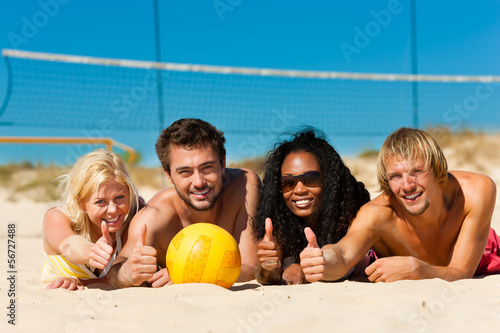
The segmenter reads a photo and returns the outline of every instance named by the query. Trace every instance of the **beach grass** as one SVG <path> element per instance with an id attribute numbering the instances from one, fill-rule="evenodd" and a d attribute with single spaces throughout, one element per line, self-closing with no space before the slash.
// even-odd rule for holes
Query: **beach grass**
<path id="1" fill-rule="evenodd" d="M 426 129 L 437 141 L 447 157 L 450 169 L 460 169 L 484 173 L 488 174 L 490 165 L 500 165 L 500 135 L 468 130 L 453 132 L 445 127 L 434 127 Z M 64 167 L 53 165 L 32 164 L 28 162 L 0 165 L 0 191 L 6 193 L 7 200 L 14 202 L 22 198 L 26 198 L 38 202 L 49 202 L 57 200 L 60 196 L 58 189 L 59 182 L 58 177 L 69 171 L 70 166 Z M 344 159 L 355 177 L 369 187 L 375 189 L 376 171 L 371 169 L 367 169 L 365 165 L 373 165 L 376 160 L 378 151 L 372 149 L 362 152 L 355 158 Z M 164 173 L 160 166 L 156 167 L 147 167 L 132 165 L 129 169 L 132 179 L 138 188 L 149 188 L 157 190 L 169 185 Z M 265 156 L 228 163 L 228 167 L 237 168 L 243 167 L 253 170 L 262 178 L 264 170 Z"/>

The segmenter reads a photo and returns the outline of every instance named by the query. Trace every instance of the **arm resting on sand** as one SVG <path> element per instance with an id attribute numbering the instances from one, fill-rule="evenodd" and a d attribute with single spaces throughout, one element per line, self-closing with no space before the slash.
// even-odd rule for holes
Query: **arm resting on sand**
<path id="1" fill-rule="evenodd" d="M 254 267 L 242 264 L 240 274 L 237 280 L 237 282 L 246 282 L 255 279 Z"/>
<path id="2" fill-rule="evenodd" d="M 123 278 L 123 275 L 120 279 L 120 271 L 122 271 L 122 267 L 125 262 L 127 259 L 123 257 L 118 257 L 113 264 L 110 269 L 107 276 L 109 283 L 112 287 L 120 289 L 121 288 L 126 288 L 132 286 L 130 282 Z"/>
<path id="3" fill-rule="evenodd" d="M 94 244 L 88 241 L 85 237 L 78 235 L 71 235 L 64 240 L 60 245 L 59 249 L 62 255 L 69 261 L 74 264 L 80 265 L 81 264 L 88 264 L 89 260 L 90 252 Z"/>

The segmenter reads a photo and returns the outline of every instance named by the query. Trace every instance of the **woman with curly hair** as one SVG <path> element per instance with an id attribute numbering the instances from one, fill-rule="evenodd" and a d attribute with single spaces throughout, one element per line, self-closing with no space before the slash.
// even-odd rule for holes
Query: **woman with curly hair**
<path id="1" fill-rule="evenodd" d="M 333 147 L 327 142 L 323 134 L 318 129 L 307 128 L 295 134 L 291 140 L 277 143 L 274 150 L 268 154 L 261 196 L 256 216 L 253 222 L 253 233 L 258 242 L 258 262 L 255 268 L 257 282 L 264 284 L 297 284 L 306 282 L 301 268 L 299 254 L 309 244 L 303 231 L 307 226 L 314 232 L 320 245 L 337 242 L 345 235 L 359 208 L 370 199 L 364 184 L 356 180 Z"/>

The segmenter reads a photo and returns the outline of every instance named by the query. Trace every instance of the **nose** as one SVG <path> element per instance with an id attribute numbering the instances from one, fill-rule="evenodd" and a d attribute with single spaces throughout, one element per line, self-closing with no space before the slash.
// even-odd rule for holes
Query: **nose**
<path id="1" fill-rule="evenodd" d="M 405 191 L 413 190 L 416 185 L 416 177 L 408 174 L 409 175 L 404 176 L 403 181 L 403 186 Z"/>
<path id="2" fill-rule="evenodd" d="M 307 192 L 308 190 L 306 186 L 299 180 L 296 185 L 294 189 L 294 193 L 298 193 L 298 194 Z"/>
<path id="3" fill-rule="evenodd" d="M 206 182 L 206 181 L 202 173 L 200 173 L 197 169 L 193 174 L 193 179 L 192 183 L 194 187 L 198 188 L 202 188 L 205 186 Z"/>
<path id="4" fill-rule="evenodd" d="M 116 212 L 117 210 L 117 206 L 115 202 L 111 201 L 108 206 L 108 210 L 107 208 L 108 213 L 112 213 L 111 214 Z"/>

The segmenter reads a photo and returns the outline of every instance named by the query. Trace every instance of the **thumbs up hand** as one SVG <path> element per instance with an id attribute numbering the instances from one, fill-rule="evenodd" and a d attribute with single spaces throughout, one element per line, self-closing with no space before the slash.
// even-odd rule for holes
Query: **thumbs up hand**
<path id="1" fill-rule="evenodd" d="M 317 242 L 315 233 L 313 232 L 311 228 L 307 227 L 304 230 L 305 235 L 307 240 L 308 240 L 308 244 L 307 248 L 314 248 L 318 249 L 320 248 Z"/>
<path id="2" fill-rule="evenodd" d="M 258 251 L 257 253 L 259 261 L 264 269 L 269 270 L 277 268 L 280 262 L 279 257 L 278 249 L 273 236 L 273 228 L 271 219 L 267 218 L 265 221 L 265 228 L 266 232 L 262 240 L 258 244 Z"/>
<path id="3" fill-rule="evenodd" d="M 300 257 L 301 261 L 300 264 L 304 273 L 306 279 L 310 282 L 315 282 L 323 279 L 325 270 L 325 260 L 324 256 L 323 251 L 318 245 L 315 234 L 310 227 L 306 227 L 304 231 L 308 244 L 306 248 L 301 252 Z"/>
<path id="4" fill-rule="evenodd" d="M 147 230 L 147 226 L 144 224 L 142 224 L 139 229 L 139 233 L 136 245 L 136 247 L 141 247 L 145 246 L 146 240 Z"/>
<path id="5" fill-rule="evenodd" d="M 268 217 L 265 221 L 265 230 L 266 232 L 263 238 L 257 245 L 257 251 L 258 261 L 255 266 L 255 275 L 258 282 L 262 284 L 272 284 L 281 281 L 282 266 L 280 258 L 281 254 L 278 245 L 274 242 L 272 220 Z"/>
<path id="6" fill-rule="evenodd" d="M 274 241 L 273 234 L 272 235 L 273 229 L 272 222 L 270 218 L 267 218 L 265 221 L 265 227 L 266 233 L 264 237 L 264 240 L 268 242 L 272 242 Z"/>
<path id="7" fill-rule="evenodd" d="M 110 260 L 113 253 L 112 241 L 107 223 L 103 221 L 101 224 L 101 228 L 102 236 L 98 240 L 92 247 L 90 251 L 89 258 L 89 264 L 94 267 L 100 269 L 104 269 Z"/>
<path id="8" fill-rule="evenodd" d="M 144 223 L 139 226 L 137 233 L 137 239 L 134 247 L 129 257 L 123 266 L 125 275 L 130 283 L 130 285 L 137 286 L 152 278 L 157 269 L 157 260 L 156 258 L 157 252 L 155 248 L 146 245 L 147 235 L 147 227 Z M 133 238 L 132 230 L 129 228 L 129 238 Z"/>

